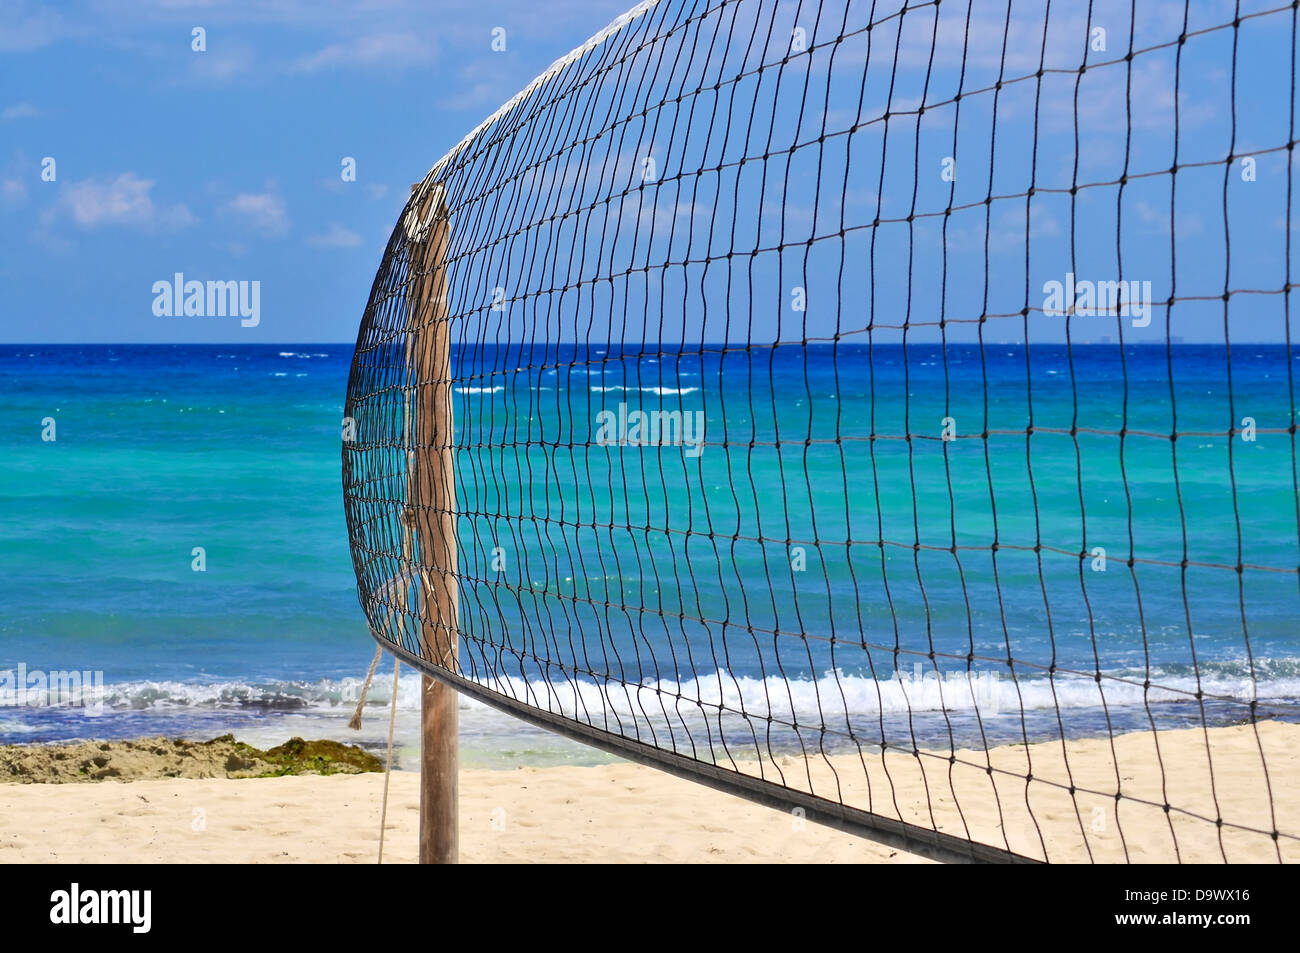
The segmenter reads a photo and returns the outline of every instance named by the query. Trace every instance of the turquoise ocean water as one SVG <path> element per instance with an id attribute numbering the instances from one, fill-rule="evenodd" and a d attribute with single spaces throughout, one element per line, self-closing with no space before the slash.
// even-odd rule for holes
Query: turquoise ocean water
<path id="1" fill-rule="evenodd" d="M 507 572 L 510 585 L 551 586 L 592 605 L 655 597 L 668 612 L 786 632 L 795 618 L 815 640 L 729 639 L 721 655 L 717 628 L 606 624 L 623 681 L 694 697 L 760 699 L 785 720 L 822 709 L 842 724 L 900 726 L 924 738 L 973 737 L 976 706 L 992 739 L 1120 729 L 1243 718 L 1251 698 L 1267 713 L 1289 718 L 1300 692 L 1300 589 L 1291 375 L 1286 347 L 1256 345 L 1154 347 L 966 345 L 788 348 L 734 357 L 621 356 L 570 349 L 558 359 L 511 361 L 560 371 L 497 375 L 502 355 L 459 354 L 458 428 L 499 443 L 512 425 L 562 445 L 589 443 L 593 410 L 618 404 L 705 411 L 706 450 L 684 464 L 680 448 L 656 448 L 629 467 L 630 448 L 562 456 L 582 477 L 534 484 L 526 464 L 574 451 L 511 449 L 518 477 L 498 465 L 466 468 L 461 497 L 495 512 L 528 480 L 529 500 L 621 496 L 628 521 L 655 520 L 694 532 L 675 579 L 623 560 L 615 572 L 573 559 L 583 538 L 550 537 Z M 341 737 L 373 648 L 357 599 L 340 491 L 340 427 L 351 345 L 62 346 L 0 345 L 0 677 L 6 671 L 102 671 L 105 689 L 96 710 L 43 704 L 0 687 L 0 742 L 225 733 L 268 744 L 294 734 Z M 600 757 L 469 702 L 461 714 L 469 764 Z M 485 551 L 510 535 L 509 520 L 481 519 L 461 526 L 466 571 L 481 578 Z M 393 669 L 384 663 L 361 741 L 379 745 Z M 709 494 L 709 513 L 664 493 L 679 470 Z M 414 677 L 404 676 L 398 737 L 408 744 L 416 731 Z M 809 540 L 804 571 L 792 572 L 789 541 Z M 547 672 L 518 663 L 505 673 L 525 685 Z M 1226 433 L 1248 416 L 1258 429 L 1254 441 Z M 594 685 L 579 687 L 587 704 L 615 704 Z M 970 669 L 980 686 L 963 694 L 950 681 Z M 739 539 L 701 550 L 709 530 Z M 1106 570 L 1077 553 L 1105 548 Z M 203 547 L 206 571 L 193 571 L 194 547 Z M 947 416 L 958 439 L 937 440 Z M 646 554 L 670 544 L 643 537 Z M 1095 670 L 1120 678 L 1097 688 Z M 700 648 L 687 661 L 674 645 Z"/>

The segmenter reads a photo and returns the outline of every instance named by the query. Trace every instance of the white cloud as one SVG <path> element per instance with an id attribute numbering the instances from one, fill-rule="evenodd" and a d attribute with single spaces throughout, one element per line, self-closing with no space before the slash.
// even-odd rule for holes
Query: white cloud
<path id="1" fill-rule="evenodd" d="M 20 3 L 5 9 L 3 27 L 0 31 L 0 52 L 19 52 L 35 50 L 50 45 L 69 32 L 63 16 L 56 11 L 33 4 Z"/>
<path id="2" fill-rule="evenodd" d="M 1168 205 L 1156 206 L 1144 201 L 1137 201 L 1136 206 L 1137 220 L 1145 227 L 1142 231 L 1149 233 L 1169 236 L 1176 226 L 1179 239 L 1203 234 L 1205 230 L 1204 223 L 1200 215 L 1194 212 L 1182 212 L 1175 217 Z"/>
<path id="3" fill-rule="evenodd" d="M 509 99 L 517 90 L 517 85 L 501 68 L 495 56 L 481 56 L 473 59 L 460 69 L 456 82 L 443 89 L 439 104 L 442 108 L 473 111 L 489 110 Z"/>
<path id="4" fill-rule="evenodd" d="M 0 181 L 0 199 L 6 202 L 20 202 L 27 198 L 27 189 L 25 184 L 20 178 L 6 178 Z"/>
<path id="5" fill-rule="evenodd" d="M 150 229 L 171 229 L 184 227 L 196 221 L 186 206 L 179 204 L 164 207 L 156 204 L 150 195 L 155 181 L 142 179 L 127 171 L 113 178 L 94 178 L 71 183 L 65 189 L 58 203 L 43 215 L 43 224 L 48 224 L 61 214 L 67 214 L 79 228 L 88 229 L 114 225 Z"/>
<path id="6" fill-rule="evenodd" d="M 271 192 L 264 193 L 241 193 L 225 205 L 224 210 L 242 219 L 263 237 L 280 237 L 288 233 L 290 225 L 283 198 Z"/>
<path id="7" fill-rule="evenodd" d="M 6 107 L 0 113 L 0 120 L 8 121 L 25 118 L 34 118 L 41 115 L 40 111 L 29 103 L 24 102 Z"/>
<path id="8" fill-rule="evenodd" d="M 194 54 L 190 59 L 190 74 L 193 79 L 203 82 L 224 83 L 251 71 L 254 64 L 254 53 L 245 46 L 224 47 L 220 52 L 214 51 Z"/>
<path id="9" fill-rule="evenodd" d="M 380 66 L 389 69 L 428 63 L 433 60 L 436 50 L 430 42 L 410 33 L 383 33 L 364 36 L 344 42 L 330 44 L 313 53 L 298 59 L 291 67 L 291 72 L 310 73 L 342 67 L 361 67 Z"/>
<path id="10" fill-rule="evenodd" d="M 311 236 L 307 239 L 308 244 L 326 248 L 350 248 L 359 246 L 362 242 L 362 236 L 336 223 L 331 223 L 329 227 L 323 234 Z"/>
<path id="11" fill-rule="evenodd" d="M 377 200 L 381 199 L 388 193 L 388 186 L 385 184 L 366 184 L 366 191 L 372 199 Z"/>

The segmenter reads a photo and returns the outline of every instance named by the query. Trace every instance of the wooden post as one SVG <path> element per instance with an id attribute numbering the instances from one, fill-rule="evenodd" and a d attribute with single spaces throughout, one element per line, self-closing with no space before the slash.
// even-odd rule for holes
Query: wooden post
<path id="1" fill-rule="evenodd" d="M 449 671 L 458 672 L 458 601 L 450 326 L 448 319 L 445 261 L 449 224 L 442 186 L 435 184 L 413 186 L 416 195 L 405 220 L 410 246 L 406 317 L 406 357 L 409 393 L 415 393 L 408 433 L 407 509 L 403 518 L 416 544 L 419 569 L 420 645 L 423 656 Z M 422 752 L 419 863 L 456 863 L 458 858 L 458 692 L 427 675 L 422 680 Z"/>

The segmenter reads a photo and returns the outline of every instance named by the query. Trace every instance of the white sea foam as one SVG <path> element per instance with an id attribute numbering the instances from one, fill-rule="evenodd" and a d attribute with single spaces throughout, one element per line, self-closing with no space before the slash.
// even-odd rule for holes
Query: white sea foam
<path id="1" fill-rule="evenodd" d="M 472 386 L 466 387 L 457 387 L 453 389 L 458 393 L 465 394 L 473 394 L 496 393 L 505 390 L 504 385 L 498 385 L 491 387 L 476 387 Z"/>
<path id="2" fill-rule="evenodd" d="M 814 680 L 759 679 L 719 672 L 680 682 L 668 679 L 626 687 L 613 683 L 605 687 L 592 682 L 525 682 L 515 677 L 492 687 L 506 695 L 550 711 L 585 720 L 615 716 L 622 721 L 644 720 L 658 712 L 677 717 L 691 711 L 712 717 L 722 710 L 747 712 L 753 719 L 773 718 L 784 722 L 857 721 L 864 716 L 909 712 L 964 712 L 990 716 L 1036 710 L 1100 708 L 1103 702 L 1109 707 L 1140 706 L 1145 702 L 1153 705 L 1191 701 L 1197 685 L 1194 678 L 1168 678 L 1146 693 L 1139 684 L 1072 676 L 1013 678 L 992 672 L 980 674 L 945 673 L 941 679 L 933 671 L 877 680 L 860 676 L 826 675 Z M 1201 680 L 1201 690 L 1208 695 L 1247 701 L 1254 697 L 1249 678 Z M 1259 683 L 1258 692 L 1261 699 L 1300 698 L 1300 678 Z"/>
<path id="3" fill-rule="evenodd" d="M 696 387 L 677 388 L 652 386 L 640 387 L 629 387 L 618 385 L 605 387 L 595 385 L 590 388 L 591 392 L 633 392 L 637 391 L 651 393 L 661 396 L 690 394 L 700 389 Z"/>
<path id="4" fill-rule="evenodd" d="M 1014 680 L 1002 672 L 944 672 L 940 678 L 932 669 L 915 668 L 891 678 L 829 673 L 814 679 L 755 678 L 718 671 L 688 679 L 650 679 L 628 686 L 615 681 L 550 681 L 512 676 L 500 680 L 480 679 L 484 687 L 539 708 L 571 717 L 609 716 L 634 721 L 654 712 L 695 708 L 712 714 L 722 708 L 745 711 L 755 718 L 799 719 L 836 718 L 897 712 L 981 711 L 993 714 L 1040 710 L 1095 708 L 1104 701 L 1109 706 L 1142 706 L 1145 701 L 1151 705 L 1191 701 L 1198 685 L 1194 676 L 1151 673 L 1152 689 L 1144 693 L 1141 674 L 1124 681 L 1058 674 L 1053 680 L 1039 674 Z M 172 681 L 140 681 L 105 685 L 103 704 L 111 709 L 324 709 L 354 705 L 360 693 L 361 678 L 339 680 L 199 683 Z M 1254 689 L 1247 674 L 1203 674 L 1199 689 L 1211 698 L 1279 700 L 1300 698 L 1300 678 L 1293 660 L 1281 660 L 1288 675 L 1258 679 Z M 404 677 L 398 703 L 402 709 L 419 708 L 418 675 Z M 368 697 L 372 704 L 388 704 L 389 683 L 377 680 Z"/>
<path id="5" fill-rule="evenodd" d="M 1002 743 L 1022 737 L 1022 718 L 1036 737 L 1056 732 L 1058 703 L 1069 731 L 1106 732 L 1107 724 L 1097 706 L 1100 693 L 1092 679 L 1057 676 L 1055 697 L 1046 677 L 1022 678 L 1017 686 L 1009 677 L 918 674 L 877 681 L 865 676 L 826 674 L 816 680 L 742 677 L 718 671 L 698 678 L 649 680 L 639 685 L 583 680 L 573 683 L 515 677 L 483 683 L 485 688 L 588 725 L 708 760 L 720 739 L 727 737 L 731 756 L 753 744 L 755 730 L 774 751 L 800 752 L 814 735 L 820 744 L 848 744 L 849 731 L 862 741 L 878 738 L 945 745 L 955 727 L 959 744 Z M 137 681 L 104 686 L 100 714 L 81 725 L 60 719 L 57 737 L 136 737 L 153 731 L 200 739 L 232 731 L 242 740 L 266 748 L 293 736 L 342 738 L 380 752 L 385 747 L 392 678 L 379 676 L 371 687 L 362 731 L 355 733 L 343 729 L 361 693 L 361 678 L 294 681 L 195 683 L 172 681 Z M 599 763 L 609 757 L 507 715 L 462 693 L 460 722 L 465 762 L 488 767 L 515 766 L 521 759 L 550 763 Z M 1110 728 L 1115 731 L 1146 730 L 1165 702 L 1189 699 L 1186 695 L 1161 689 L 1150 692 L 1150 715 L 1142 707 L 1142 686 L 1103 681 Z M 396 722 L 397 768 L 418 766 L 421 676 L 404 666 L 398 692 Z M 1300 658 L 1262 667 L 1289 674 L 1259 680 L 1260 701 L 1300 698 Z M 8 709 L 13 716 L 0 719 L 0 736 L 54 738 L 39 709 Z M 1249 699 L 1252 695 L 1249 678 L 1214 674 L 1201 680 L 1205 693 Z M 1152 679 L 1172 689 L 1194 690 L 1194 679 L 1152 672 Z"/>

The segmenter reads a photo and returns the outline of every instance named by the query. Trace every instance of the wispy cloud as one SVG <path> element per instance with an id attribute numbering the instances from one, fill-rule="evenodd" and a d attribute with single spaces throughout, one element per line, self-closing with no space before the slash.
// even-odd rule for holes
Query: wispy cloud
<path id="1" fill-rule="evenodd" d="M 331 44 L 298 59 L 291 65 L 291 73 L 313 73 L 331 69 L 382 66 L 387 69 L 400 68 L 430 63 L 437 55 L 431 40 L 406 33 L 379 33 Z"/>
<path id="2" fill-rule="evenodd" d="M 30 103 L 24 102 L 5 107 L 0 113 L 0 120 L 5 121 L 9 121 L 26 118 L 35 118 L 41 115 L 40 111 Z"/>
<path id="3" fill-rule="evenodd" d="M 337 223 L 332 223 L 324 233 L 307 237 L 307 243 L 316 247 L 331 248 L 351 248 L 359 246 L 362 242 L 362 237 L 358 234 Z"/>
<path id="4" fill-rule="evenodd" d="M 253 71 L 255 59 L 254 52 L 248 47 L 243 45 L 223 48 L 220 52 L 216 51 L 196 53 L 191 56 L 190 77 L 196 81 L 220 84 L 228 82 Z"/>
<path id="5" fill-rule="evenodd" d="M 1137 218 L 1144 228 L 1140 230 L 1147 233 L 1170 236 L 1176 226 L 1178 238 L 1182 240 L 1203 234 L 1205 230 L 1204 221 L 1199 213 L 1180 210 L 1176 217 L 1169 205 L 1153 205 L 1144 201 L 1138 201 L 1135 206 Z"/>
<path id="6" fill-rule="evenodd" d="M 272 192 L 263 193 L 241 193 L 225 205 L 223 211 L 234 216 L 242 221 L 264 237 L 283 237 L 290 229 L 290 223 L 283 198 Z"/>
<path id="7" fill-rule="evenodd" d="M 510 98 L 516 90 L 511 87 L 510 79 L 504 75 L 494 57 L 479 57 L 468 62 L 459 71 L 459 76 L 454 90 L 448 88 L 440 101 L 443 108 L 468 110 L 472 111 L 490 109 Z"/>
<path id="8" fill-rule="evenodd" d="M 43 214 L 41 223 L 48 225 L 65 215 L 80 229 L 87 230 L 110 226 L 134 227 L 149 230 L 168 230 L 182 228 L 194 223 L 195 218 L 183 203 L 164 206 L 154 202 L 150 194 L 156 182 L 140 178 L 130 171 L 113 177 L 92 178 L 68 184 L 57 203 Z"/>
<path id="9" fill-rule="evenodd" d="M 20 1 L 12 5 L 6 4 L 3 27 L 0 31 L 0 52 L 27 52 L 48 46 L 60 39 L 67 31 L 67 23 L 61 13 L 44 6 L 24 3 Z"/>
<path id="10" fill-rule="evenodd" d="M 28 194 L 25 183 L 20 178 L 5 178 L 0 181 L 0 199 L 7 203 L 15 203 L 24 201 Z"/>

